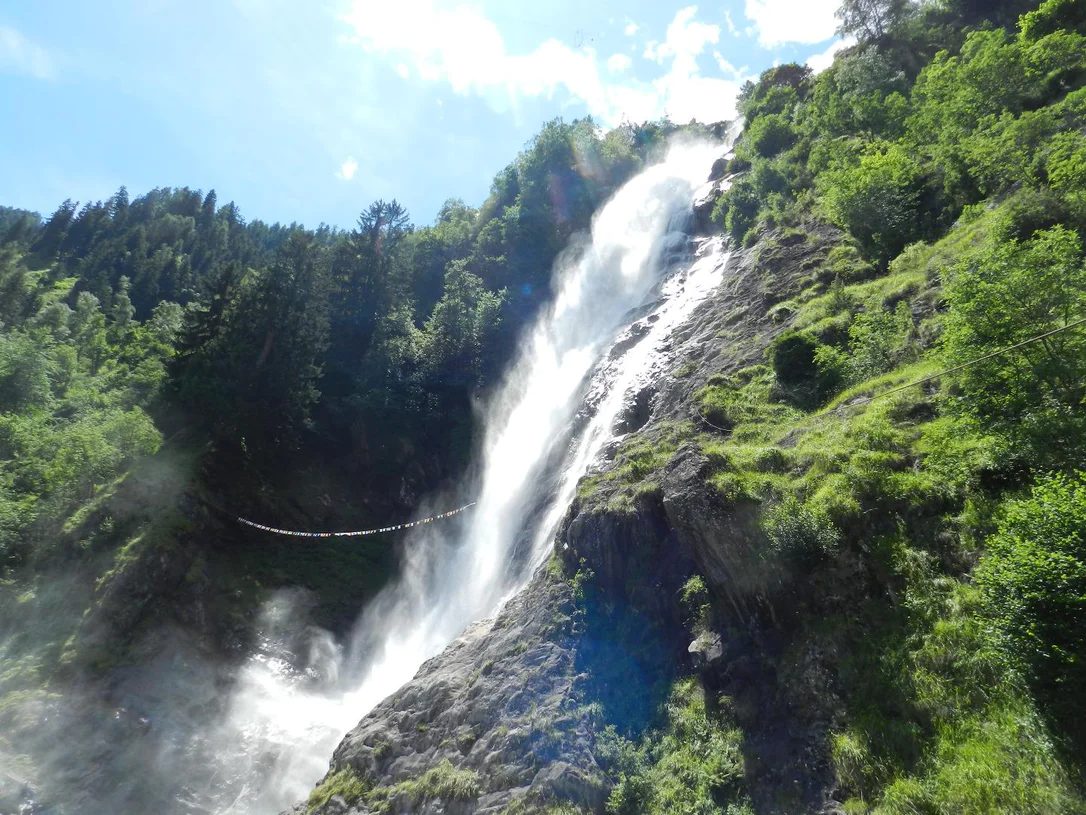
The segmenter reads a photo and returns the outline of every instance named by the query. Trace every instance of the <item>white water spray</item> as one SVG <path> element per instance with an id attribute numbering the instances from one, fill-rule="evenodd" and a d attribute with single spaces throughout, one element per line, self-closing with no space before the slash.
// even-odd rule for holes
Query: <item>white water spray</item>
<path id="1" fill-rule="evenodd" d="M 704 258 L 659 286 L 675 248 L 685 248 L 688 238 L 677 230 L 720 147 L 703 144 L 674 145 L 663 162 L 648 168 L 620 189 L 595 217 L 590 240 L 579 252 L 568 253 L 555 270 L 556 299 L 527 337 L 519 358 L 488 411 L 476 507 L 454 536 L 445 528 L 427 527 L 409 541 L 402 576 L 371 605 L 361 619 L 345 655 L 314 636 L 309 671 L 323 677 L 339 676 L 338 682 L 306 682 L 267 653 L 253 659 L 243 671 L 222 728 L 205 745 L 222 751 L 224 772 L 235 777 L 229 801 L 216 800 L 211 808 L 223 813 L 273 813 L 304 797 L 327 768 L 328 759 L 343 734 L 375 705 L 410 680 L 422 663 L 442 650 L 476 620 L 492 614 L 511 593 L 521 588 L 548 552 L 553 535 L 579 480 L 612 436 L 614 423 L 628 394 L 651 376 L 665 338 L 720 281 L 720 241 L 713 242 Z M 655 295 L 655 309 L 638 344 L 615 360 L 599 361 L 634 310 L 645 306 Z M 588 376 L 595 371 L 596 414 L 572 432 Z M 564 462 L 556 481 L 550 480 L 555 459 Z M 527 542 L 531 551 L 515 552 L 519 541 Z"/>

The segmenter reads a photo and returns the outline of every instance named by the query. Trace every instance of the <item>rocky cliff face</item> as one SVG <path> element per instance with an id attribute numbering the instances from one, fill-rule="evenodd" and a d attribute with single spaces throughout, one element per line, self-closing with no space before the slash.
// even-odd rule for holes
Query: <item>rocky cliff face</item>
<path id="1" fill-rule="evenodd" d="M 558 534 L 551 563 L 494 619 L 479 624 L 422 668 L 410 683 L 367 715 L 341 742 L 324 783 L 294 813 L 603 811 L 619 775 L 604 743 L 616 732 L 634 738 L 658 722 L 663 690 L 677 675 L 698 674 L 707 700 L 726 698 L 744 735 L 742 792 L 759 812 L 832 811 L 833 775 L 824 745 L 833 714 L 832 672 L 818 649 L 792 637 L 790 624 L 803 598 L 784 596 L 759 554 L 765 547 L 752 507 L 711 483 L 710 471 L 719 472 L 691 436 L 715 431 L 700 409 L 695 395 L 712 377 L 731 374 L 762 360 L 769 342 L 783 327 L 770 313 L 822 260 L 836 240 L 831 230 L 814 230 L 801 240 L 770 240 L 733 257 L 723 284 L 674 338 L 671 369 L 631 402 L 626 426 L 640 428 L 619 440 L 585 481 Z M 716 612 L 694 625 L 681 599 L 693 575 L 702 575 Z M 651 461 L 631 477 L 630 467 Z"/>

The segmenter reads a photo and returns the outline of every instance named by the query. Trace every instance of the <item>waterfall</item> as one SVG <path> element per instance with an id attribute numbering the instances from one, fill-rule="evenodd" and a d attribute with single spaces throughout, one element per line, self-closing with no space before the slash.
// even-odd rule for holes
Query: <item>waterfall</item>
<path id="1" fill-rule="evenodd" d="M 595 216 L 589 240 L 560 259 L 554 273 L 555 299 L 525 338 L 519 356 L 487 411 L 475 508 L 461 524 L 427 528 L 408 541 L 403 573 L 365 612 L 339 667 L 341 693 L 312 692 L 283 681 L 272 659 L 255 660 L 241 677 L 221 739 L 251 738 L 270 742 L 278 756 L 264 782 L 242 790 L 224 812 L 273 812 L 307 795 L 342 735 L 372 707 L 410 680 L 422 663 L 442 650 L 470 624 L 495 612 L 503 599 L 522 586 L 549 551 L 553 535 L 580 478 L 613 434 L 613 425 L 630 391 L 652 375 L 660 343 L 720 281 L 720 242 L 715 240 L 704 258 L 690 266 L 686 231 L 693 199 L 721 147 L 701 143 L 674 144 L 663 161 L 649 167 L 616 192 Z M 604 356 L 635 311 L 647 307 L 646 335 L 615 361 Z M 591 419 L 577 421 L 587 385 L 598 396 Z M 525 557 L 512 558 L 519 540 L 528 542 Z"/>
<path id="2" fill-rule="evenodd" d="M 649 167 L 616 192 L 595 216 L 589 241 L 565 254 L 554 270 L 555 299 L 525 338 L 519 356 L 487 410 L 475 508 L 464 521 L 443 527 L 431 525 L 409 540 L 402 575 L 365 611 L 344 654 L 319 646 L 315 671 L 338 676 L 338 693 L 312 689 L 300 681 L 291 681 L 278 661 L 263 654 L 247 665 L 234 692 L 226 722 L 210 742 L 251 763 L 252 784 L 233 789 L 232 800 L 216 806 L 221 813 L 273 813 L 304 797 L 327 768 L 328 759 L 342 735 L 375 705 L 407 682 L 425 660 L 437 654 L 473 622 L 496 612 L 503 599 L 522 586 L 549 551 L 553 535 L 580 479 L 613 434 L 614 423 L 630 393 L 651 377 L 660 352 L 659 344 L 720 281 L 721 247 L 718 239 L 691 265 L 685 231 L 695 195 L 721 147 L 693 142 L 673 145 L 662 162 Z M 639 308 L 645 334 L 616 360 L 604 355 Z M 577 419 L 587 391 L 595 395 L 592 417 Z M 525 556 L 513 558 L 518 542 L 526 542 Z"/>

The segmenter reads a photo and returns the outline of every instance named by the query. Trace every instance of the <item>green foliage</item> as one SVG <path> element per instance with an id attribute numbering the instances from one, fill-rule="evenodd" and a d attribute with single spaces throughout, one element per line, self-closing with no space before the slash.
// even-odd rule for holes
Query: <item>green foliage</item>
<path id="1" fill-rule="evenodd" d="M 677 680 L 665 707 L 666 722 L 660 731 L 647 733 L 638 744 L 616 735 L 612 728 L 604 734 L 597 749 L 600 762 L 616 781 L 607 803 L 607 812 L 616 815 L 655 815 L 659 813 L 685 813 L 689 815 L 748 815 L 753 811 L 744 789 L 744 762 L 741 748 L 742 736 L 727 705 L 727 700 L 722 700 L 710 710 L 701 687 L 694 678 Z"/>
<path id="2" fill-rule="evenodd" d="M 111 320 L 101 313 L 97 298 L 88 292 L 79 292 L 74 310 L 54 299 L 70 291 L 71 285 L 54 284 L 38 273 L 24 275 L 28 287 L 18 325 L 0 326 L 0 568 L 6 572 L 52 546 L 65 517 L 142 458 L 156 453 L 162 437 L 145 408 L 150 408 L 165 376 L 165 362 L 173 352 L 170 343 L 159 341 L 161 335 L 135 321 L 121 298 Z"/>
<path id="3" fill-rule="evenodd" d="M 835 554 L 841 540 L 841 535 L 824 509 L 812 506 L 800 501 L 792 495 L 783 501 L 772 506 L 763 513 L 762 524 L 771 545 L 771 552 L 790 564 L 801 567 L 810 567 Z"/>
<path id="4" fill-rule="evenodd" d="M 841 36 L 854 36 L 863 41 L 880 40 L 893 30 L 900 27 L 914 7 L 908 0 L 844 0 L 835 14 L 840 21 L 837 33 Z"/>
<path id="5" fill-rule="evenodd" d="M 1026 242 L 996 240 L 959 263 L 947 280 L 947 297 L 950 307 L 945 323 L 944 346 L 948 363 L 962 364 L 1086 318 L 1086 274 L 1079 237 L 1065 228 L 1058 227 L 1040 232 Z M 956 375 L 965 397 L 959 404 L 963 410 L 1031 445 L 1039 454 L 1042 449 L 1058 456 L 1073 454 L 1081 438 L 1079 408 L 1084 400 L 1086 376 L 1086 333 L 1072 329 L 970 365 Z"/>
<path id="6" fill-rule="evenodd" d="M 747 125 L 738 153 L 750 172 L 716 203 L 713 220 L 737 239 L 765 246 L 773 227 L 808 217 L 811 207 L 847 232 L 842 247 L 807 279 L 779 286 L 774 322 L 790 326 L 769 346 L 774 379 L 719 377 L 696 395 L 699 412 L 729 432 L 700 427 L 709 484 L 752 497 L 769 550 L 760 562 L 777 603 L 818 610 L 819 622 L 800 622 L 809 645 L 843 657 L 834 663 L 845 710 L 829 744 L 846 812 L 1082 812 L 1070 780 L 1079 772 L 1077 731 L 1063 753 L 1047 734 L 1053 722 L 1077 723 L 1080 602 L 1082 475 L 1044 478 L 1032 498 L 1007 501 L 1004 495 L 1028 482 L 1030 465 L 1071 470 L 1082 462 L 1083 334 L 1076 328 L 934 379 L 935 373 L 1081 319 L 1086 218 L 1086 64 L 1078 2 L 1051 0 L 1010 30 L 1027 3 L 952 0 L 938 5 L 851 4 L 841 11 L 861 41 L 820 75 L 781 83 L 775 71 L 745 86 L 739 102 Z M 648 811 L 658 784 L 645 782 L 648 746 L 627 748 L 611 804 L 617 810 Z M 875 402 L 856 404 L 856 400 L 926 377 L 931 381 Z M 847 384 L 825 412 L 805 416 L 777 400 L 815 407 Z"/>
<path id="7" fill-rule="evenodd" d="M 713 221 L 725 229 L 735 241 L 741 240 L 754 224 L 759 212 L 761 200 L 751 180 L 744 176 L 733 183 L 729 189 L 716 202 L 712 215 Z"/>
<path id="8" fill-rule="evenodd" d="M 709 592 L 701 575 L 694 575 L 683 585 L 680 596 L 680 602 L 684 610 L 688 627 L 692 630 L 697 630 L 708 625 L 711 606 Z"/>
<path id="9" fill-rule="evenodd" d="M 1047 0 L 1037 9 L 1022 16 L 1019 26 L 1022 39 L 1028 41 L 1036 41 L 1046 36 L 1065 30 L 1086 34 L 1086 5 L 1080 0 Z"/>
<path id="10" fill-rule="evenodd" d="M 394 802 L 401 797 L 408 798 L 415 806 L 435 800 L 445 803 L 472 801 L 479 797 L 481 790 L 477 774 L 473 770 L 455 768 L 447 758 L 417 778 L 404 781 L 390 787 L 376 787 L 363 794 L 362 798 L 374 813 L 383 813 L 393 811 Z"/>
<path id="11" fill-rule="evenodd" d="M 787 118 L 779 114 L 767 114 L 754 120 L 745 135 L 745 142 L 755 154 L 764 158 L 770 158 L 793 146 L 797 138 L 797 134 Z"/>
<path id="12" fill-rule="evenodd" d="M 780 335 L 773 343 L 770 353 L 774 372 L 779 383 L 791 391 L 797 404 L 807 407 L 813 406 L 823 401 L 836 390 L 840 382 L 839 366 L 826 355 L 824 345 L 811 335 L 799 332 L 789 332 Z"/>
<path id="13" fill-rule="evenodd" d="M 1081 745 L 1086 736 L 1075 710 L 1086 687 L 1086 668 L 1081 657 L 1086 648 L 1086 473 L 1054 475 L 1041 479 L 1028 497 L 1009 502 L 1001 516 L 997 533 L 989 540 L 989 553 L 978 572 L 978 580 L 998 625 L 1007 636 L 1013 653 L 1054 715 L 1058 726 L 1070 732 Z"/>
<path id="14" fill-rule="evenodd" d="M 494 293 L 486 290 L 480 278 L 468 272 L 464 261 L 451 261 L 446 272 L 443 297 L 435 306 L 433 312 L 424 329 L 420 348 L 427 372 L 436 379 L 441 379 L 474 388 L 483 381 L 484 351 L 500 325 L 500 315 L 505 292 Z"/>
<path id="15" fill-rule="evenodd" d="M 913 350 L 910 340 L 913 330 L 913 319 L 908 303 L 902 300 L 892 312 L 875 299 L 871 299 L 861 313 L 856 316 L 849 328 L 849 356 L 844 364 L 847 371 L 847 378 L 851 383 L 860 382 L 891 370 L 908 359 Z"/>
<path id="16" fill-rule="evenodd" d="M 476 799 L 481 791 L 476 773 L 470 770 L 462 770 L 455 768 L 447 759 L 426 772 L 408 792 L 416 802 L 434 798 L 446 801 L 466 801 Z"/>
<path id="17" fill-rule="evenodd" d="M 180 379 L 181 400 L 202 414 L 206 422 L 221 437 L 237 439 L 248 437 L 257 442 L 271 445 L 291 442 L 308 421 L 311 407 L 319 397 L 316 385 L 329 331 L 326 300 L 328 273 L 325 258 L 311 235 L 296 234 L 282 246 L 276 260 L 267 270 L 249 274 L 241 281 L 236 299 L 225 309 L 217 335 L 185 360 Z"/>
<path id="18" fill-rule="evenodd" d="M 0 205 L 0 244 L 26 243 L 32 238 L 33 234 L 41 225 L 41 217 L 38 213 L 11 207 Z"/>
<path id="19" fill-rule="evenodd" d="M 813 71 L 807 66 L 794 63 L 787 63 L 767 70 L 761 75 L 756 83 L 749 81 L 742 86 L 737 102 L 740 114 L 750 123 L 762 115 L 773 115 L 790 113 L 794 104 L 804 98 L 809 91 Z"/>
<path id="20" fill-rule="evenodd" d="M 329 803 L 333 796 L 339 796 L 349 805 L 357 803 L 365 798 L 372 788 L 372 783 L 358 775 L 352 767 L 346 766 L 335 772 L 328 775 L 310 794 L 308 800 L 308 811 L 312 813 Z"/>
<path id="21" fill-rule="evenodd" d="M 874 143 L 863 151 L 858 165 L 830 171 L 818 178 L 829 219 L 851 232 L 874 260 L 885 264 L 909 244 L 924 236 L 928 228 L 927 215 L 923 206 L 926 193 L 923 173 L 917 159 L 903 146 L 887 143 Z"/>
<path id="22" fill-rule="evenodd" d="M 659 488 L 659 474 L 685 439 L 693 433 L 689 423 L 675 423 L 667 422 L 654 426 L 652 435 L 633 434 L 625 440 L 615 455 L 615 466 L 602 476 L 591 476 L 583 480 L 577 493 L 584 502 L 598 500 L 597 491 L 608 496 L 608 508 L 616 513 L 632 509 L 639 496 L 656 492 Z"/>

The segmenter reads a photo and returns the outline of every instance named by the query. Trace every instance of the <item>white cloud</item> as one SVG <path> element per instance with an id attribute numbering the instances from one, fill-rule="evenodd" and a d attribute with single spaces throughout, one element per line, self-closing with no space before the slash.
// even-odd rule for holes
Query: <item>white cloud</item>
<path id="1" fill-rule="evenodd" d="M 661 63 L 669 57 L 681 63 L 684 70 L 691 69 L 696 70 L 696 58 L 708 45 L 718 43 L 720 35 L 720 26 L 693 21 L 698 8 L 694 5 L 680 10 L 668 28 L 666 40 L 656 49 L 656 61 Z"/>
<path id="2" fill-rule="evenodd" d="M 823 42 L 833 37 L 838 23 L 834 14 L 841 0 L 746 0 L 745 11 L 747 18 L 752 21 L 760 45 L 769 48 L 785 43 L 813 44 Z"/>
<path id="3" fill-rule="evenodd" d="M 730 34 L 735 37 L 740 37 L 740 32 L 732 18 L 730 11 L 726 10 L 724 16 L 727 28 Z"/>
<path id="4" fill-rule="evenodd" d="M 632 64 L 632 59 L 628 56 L 624 54 L 616 53 L 607 60 L 607 67 L 609 72 L 613 74 L 618 74 L 623 72 L 629 68 Z"/>
<path id="5" fill-rule="evenodd" d="M 637 33 L 640 28 L 639 25 L 631 21 L 625 27 L 624 32 L 626 36 L 633 36 Z"/>
<path id="6" fill-rule="evenodd" d="M 24 75 L 39 79 L 55 79 L 56 71 L 52 58 L 44 49 L 24 36 L 16 29 L 0 25 L 0 73 L 6 72 Z"/>
<path id="7" fill-rule="evenodd" d="M 637 80 L 624 73 L 630 62 L 617 54 L 604 61 L 592 47 L 575 48 L 551 38 L 525 53 L 509 53 L 499 28 L 475 6 L 439 6 L 436 0 L 402 0 L 396 4 L 364 0 L 355 0 L 344 19 L 363 50 L 379 57 L 404 64 L 423 81 L 446 83 L 457 95 L 478 94 L 503 110 L 523 97 L 553 98 L 559 92 L 584 105 L 593 116 L 606 125 L 615 125 L 624 120 L 641 121 L 667 114 L 681 123 L 693 118 L 711 122 L 734 117 L 738 84 L 734 80 L 702 76 L 697 61 L 707 47 L 719 41 L 721 27 L 696 21 L 696 6 L 680 10 L 668 28 L 664 42 L 648 44 L 644 55 L 664 68 L 660 76 L 650 81 Z"/>
<path id="8" fill-rule="evenodd" d="M 831 44 L 825 51 L 811 56 L 806 60 L 806 64 L 816 73 L 820 73 L 832 65 L 835 55 L 841 51 L 853 45 L 855 41 L 851 39 L 838 40 Z"/>
<path id="9" fill-rule="evenodd" d="M 717 63 L 721 71 L 732 76 L 736 81 L 744 81 L 747 79 L 757 78 L 749 74 L 749 66 L 745 65 L 738 69 L 718 51 L 714 51 L 713 56 Z"/>
<path id="10" fill-rule="evenodd" d="M 401 62 L 397 64 L 396 69 L 397 74 L 402 78 L 407 79 L 410 74 L 410 69 L 405 63 Z"/>
<path id="11" fill-rule="evenodd" d="M 336 173 L 336 177 L 341 180 L 350 181 L 354 176 L 359 166 L 357 162 L 354 158 L 349 156 L 343 163 L 340 168 Z"/>

